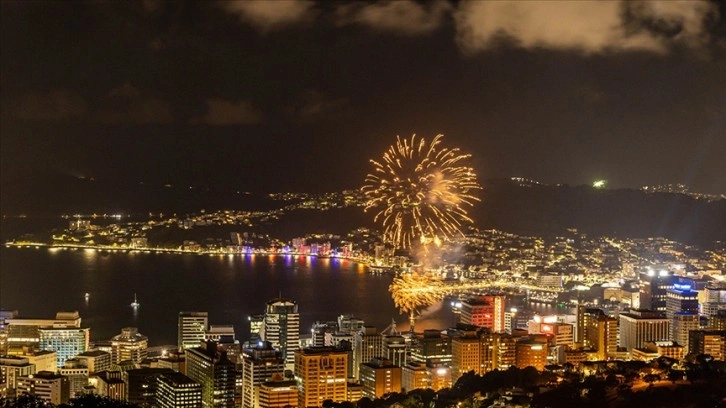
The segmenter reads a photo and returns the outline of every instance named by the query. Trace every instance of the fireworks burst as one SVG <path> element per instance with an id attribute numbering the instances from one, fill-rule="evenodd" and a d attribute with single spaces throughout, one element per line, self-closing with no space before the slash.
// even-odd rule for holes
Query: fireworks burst
<path id="1" fill-rule="evenodd" d="M 384 153 L 382 161 L 370 160 L 374 166 L 374 172 L 367 175 L 362 191 L 367 200 L 365 210 L 377 211 L 374 221 L 382 223 L 385 240 L 396 248 L 411 248 L 412 242 L 445 239 L 461 234 L 460 228 L 463 224 L 472 222 L 464 208 L 480 200 L 471 194 L 472 190 L 481 189 L 472 168 L 461 164 L 471 155 L 461 154 L 458 148 L 451 149 L 439 146 L 443 135 L 437 135 L 428 145 L 423 138 L 417 139 L 414 134 L 410 139 L 397 138 L 397 142 Z"/>
<path id="2" fill-rule="evenodd" d="M 410 273 L 394 279 L 389 288 L 396 306 L 404 313 L 414 313 L 418 307 L 428 306 L 441 300 L 442 292 L 442 282 L 428 274 L 416 273 Z"/>

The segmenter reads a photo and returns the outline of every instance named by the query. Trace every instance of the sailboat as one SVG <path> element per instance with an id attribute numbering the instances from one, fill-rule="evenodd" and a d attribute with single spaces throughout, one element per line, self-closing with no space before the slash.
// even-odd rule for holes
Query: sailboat
<path id="1" fill-rule="evenodd" d="M 129 305 L 134 309 L 138 309 L 140 307 L 140 303 L 137 301 L 137 297 L 135 292 L 134 297 L 134 301 Z"/>

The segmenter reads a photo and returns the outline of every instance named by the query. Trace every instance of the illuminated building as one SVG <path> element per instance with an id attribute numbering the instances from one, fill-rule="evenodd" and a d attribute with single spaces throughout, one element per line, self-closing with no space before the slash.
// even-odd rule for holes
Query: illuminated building
<path id="1" fill-rule="evenodd" d="M 724 361 L 726 356 L 726 331 L 722 330 L 696 330 L 690 332 L 688 354 L 698 355 L 701 354 L 707 354 L 713 357 L 714 360 Z"/>
<path id="2" fill-rule="evenodd" d="M 69 378 L 70 388 L 70 396 L 74 397 L 83 392 L 84 388 L 88 385 L 89 373 L 88 367 L 85 365 L 85 360 L 71 359 L 66 361 L 63 367 L 58 369 L 57 373 Z"/>
<path id="3" fill-rule="evenodd" d="M 281 376 L 277 376 L 260 384 L 256 396 L 257 403 L 256 408 L 277 408 L 296 407 L 298 400 L 298 392 L 296 380 L 285 380 Z"/>
<path id="4" fill-rule="evenodd" d="M 698 329 L 698 314 L 699 308 L 697 292 L 691 290 L 691 286 L 675 283 L 671 289 L 667 290 L 666 297 L 666 317 L 671 321 L 670 332 L 670 339 L 678 342 L 682 344 L 686 344 L 683 340 L 683 333 L 680 333 L 679 339 L 676 339 L 676 324 L 681 331 L 686 326 L 693 326 L 688 323 L 695 319 L 696 323 L 695 329 Z M 676 322 L 676 315 L 678 314 L 678 322 Z M 687 332 L 685 332 L 685 337 L 687 340 Z M 690 314 L 691 317 L 685 316 Z"/>
<path id="5" fill-rule="evenodd" d="M 408 346 L 404 337 L 400 335 L 383 335 L 382 344 L 382 355 L 389 360 L 394 365 L 400 367 L 406 364 L 407 360 L 407 354 Z M 361 364 L 367 363 L 366 361 Z"/>
<path id="6" fill-rule="evenodd" d="M 337 318 L 338 324 L 338 331 L 345 333 L 352 333 L 356 332 L 360 330 L 364 327 L 364 321 L 352 315 L 348 314 L 342 314 Z"/>
<path id="7" fill-rule="evenodd" d="M 350 402 L 357 402 L 363 398 L 363 388 L 361 384 L 357 382 L 348 382 L 346 386 L 346 400 Z"/>
<path id="8" fill-rule="evenodd" d="M 466 324 L 490 329 L 493 332 L 505 332 L 505 295 L 486 295 L 484 296 L 478 296 L 469 298 L 462 301 L 460 318 L 460 322 Z"/>
<path id="9" fill-rule="evenodd" d="M 280 298 L 271 301 L 267 303 L 264 319 L 260 332 L 260 338 L 271 343 L 275 348 L 279 348 L 282 352 L 285 359 L 286 369 L 291 369 L 294 365 L 295 351 L 299 349 L 300 328 L 299 321 L 298 304 L 293 301 Z"/>
<path id="10" fill-rule="evenodd" d="M 648 310 L 633 310 L 628 313 L 621 313 L 619 316 L 620 321 L 619 328 L 620 332 L 619 347 L 625 348 L 630 352 L 634 348 L 642 348 L 647 341 L 664 341 L 668 340 L 670 323 L 661 313 Z"/>
<path id="11" fill-rule="evenodd" d="M 5 319 L 7 336 L 7 352 L 10 354 L 17 354 L 21 353 L 24 347 L 32 350 L 39 349 L 40 345 L 40 328 L 62 328 L 69 329 L 81 327 L 81 319 L 78 312 L 57 312 L 55 319 L 34 319 L 18 318 L 17 314 L 13 313 L 14 317 Z"/>
<path id="12" fill-rule="evenodd" d="M 710 318 L 712 316 L 717 315 L 719 311 L 726 310 L 726 286 L 722 284 L 713 284 L 707 285 L 704 291 L 704 300 L 702 309 L 702 313 Z"/>
<path id="13" fill-rule="evenodd" d="M 718 310 L 714 315 L 709 316 L 709 328 L 716 330 L 726 330 L 726 309 L 722 310 Z"/>
<path id="14" fill-rule="evenodd" d="M 204 332 L 203 340 L 208 341 L 214 341 L 219 343 L 230 344 L 238 344 L 235 335 L 234 326 L 230 325 L 210 325 L 208 330 Z"/>
<path id="15" fill-rule="evenodd" d="M 485 372 L 482 366 L 482 349 L 479 337 L 474 331 L 466 331 L 460 335 L 452 338 L 451 346 L 452 348 L 452 382 L 456 382 L 465 372 L 473 371 L 477 374 L 482 374 Z"/>
<path id="16" fill-rule="evenodd" d="M 361 364 L 360 371 L 360 381 L 363 387 L 363 396 L 372 399 L 379 398 L 388 393 L 400 393 L 402 384 L 402 371 L 401 367 L 393 364 L 391 360 L 375 358 L 368 362 Z"/>
<path id="17" fill-rule="evenodd" d="M 117 364 L 123 361 L 131 361 L 135 363 L 140 363 L 147 358 L 148 341 L 147 337 L 139 333 L 137 328 L 133 327 L 127 327 L 122 329 L 121 334 L 114 336 L 111 340 L 111 347 L 112 363 Z"/>
<path id="18" fill-rule="evenodd" d="M 452 357 L 451 348 L 451 343 L 450 338 L 446 335 L 442 335 L 441 331 L 437 330 L 425 330 L 422 335 L 416 335 L 412 341 L 411 352 L 411 360 L 415 362 L 423 363 L 429 366 L 450 366 Z"/>
<path id="19" fill-rule="evenodd" d="M 248 316 L 248 320 L 250 323 L 250 341 L 255 342 L 261 339 L 260 334 L 262 326 L 264 319 L 264 314 L 256 314 L 254 315 Z"/>
<path id="20" fill-rule="evenodd" d="M 208 312 L 180 312 L 178 318 L 178 346 L 180 350 L 195 347 L 199 347 L 200 343 L 203 339 L 208 326 Z"/>
<path id="21" fill-rule="evenodd" d="M 111 398 L 113 399 L 125 401 L 126 397 L 126 384 L 123 380 L 121 371 L 103 371 L 97 373 L 89 378 L 89 384 L 94 385 L 96 388 L 98 395 Z"/>
<path id="22" fill-rule="evenodd" d="M 155 397 L 155 403 L 158 408 L 197 408 L 202 407 L 202 388 L 201 384 L 178 372 L 169 372 L 159 376 L 157 380 L 157 387 Z"/>
<path id="23" fill-rule="evenodd" d="M 337 402 L 347 401 L 347 380 L 348 362 L 347 353 L 339 351 L 332 347 L 314 347 L 300 350 L 295 354 L 295 376 L 298 383 L 298 407 L 319 407 L 326 400 Z"/>
<path id="24" fill-rule="evenodd" d="M 36 368 L 35 370 L 36 372 L 45 371 L 55 372 L 57 369 L 57 362 L 58 360 L 56 351 L 42 350 L 38 351 L 28 350 L 27 352 L 23 352 L 22 356 L 28 359 L 30 364 L 34 364 Z"/>
<path id="25" fill-rule="evenodd" d="M 276 374 L 282 374 L 285 369 L 285 362 L 283 357 L 281 351 L 274 348 L 271 343 L 260 341 L 242 349 L 242 408 L 255 408 L 260 404 L 256 399 L 256 392 L 260 385 Z"/>
<path id="26" fill-rule="evenodd" d="M 429 372 L 424 364 L 414 362 L 410 362 L 402 367 L 402 375 L 401 379 L 402 383 L 402 389 L 407 392 L 417 389 L 423 389 L 432 388 L 430 383 Z"/>
<path id="27" fill-rule="evenodd" d="M 561 345 L 572 345 L 574 342 L 574 334 L 573 325 L 567 323 L 557 322 L 555 323 L 542 323 L 540 326 L 540 332 L 548 336 L 551 344 L 556 346 Z"/>
<path id="28" fill-rule="evenodd" d="M 597 360 L 605 360 L 611 358 L 617 351 L 618 343 L 618 321 L 614 318 L 608 316 L 600 309 L 588 309 L 583 313 L 584 329 L 584 340 L 582 344 L 585 348 L 595 350 L 594 358 Z"/>
<path id="29" fill-rule="evenodd" d="M 355 340 L 353 346 L 353 370 L 354 378 L 359 378 L 359 374 L 360 364 L 367 362 L 376 357 L 382 356 L 382 336 L 380 335 L 375 327 L 368 326 L 364 326 L 360 331 L 356 333 Z"/>
<path id="30" fill-rule="evenodd" d="M 42 371 L 35 374 L 17 378 L 17 395 L 25 393 L 35 396 L 47 402 L 57 405 L 68 403 L 70 398 L 70 386 L 69 379 L 61 375 L 46 371 Z"/>
<path id="31" fill-rule="evenodd" d="M 129 403 L 144 407 L 153 405 L 158 384 L 158 379 L 161 375 L 174 372 L 170 369 L 166 368 L 156 368 L 145 367 L 123 371 L 122 378 L 126 385 L 126 399 Z"/>
<path id="32" fill-rule="evenodd" d="M 689 343 L 689 332 L 693 330 L 699 330 L 700 323 L 700 319 L 698 314 L 683 312 L 676 312 L 671 321 L 671 340 L 687 348 Z"/>
<path id="33" fill-rule="evenodd" d="M 645 347 L 632 349 L 632 360 L 649 361 L 662 356 L 678 360 L 682 360 L 685 356 L 687 348 L 674 342 L 667 341 L 665 342 L 646 342 L 644 346 Z"/>
<path id="34" fill-rule="evenodd" d="M 91 373 L 109 370 L 111 367 L 112 358 L 110 353 L 98 350 L 90 350 L 92 351 L 87 351 L 76 356 L 76 359 L 85 360 L 85 364 L 88 368 L 90 373 Z"/>
<path id="35" fill-rule="evenodd" d="M 20 377 L 28 377 L 36 373 L 36 367 L 27 360 L 29 359 L 18 356 L 0 355 L 0 395 L 3 395 L 3 388 L 6 395 L 9 391 L 17 388 L 17 379 Z"/>
<path id="36" fill-rule="evenodd" d="M 326 339 L 328 334 L 335 333 L 337 330 L 337 322 L 315 322 L 312 327 L 311 331 L 312 337 L 311 341 L 311 345 L 315 347 L 328 346 L 332 344 L 326 344 Z"/>
<path id="37" fill-rule="evenodd" d="M 193 380 L 201 384 L 202 388 L 202 407 L 209 408 L 215 407 L 230 408 L 235 407 L 235 395 L 236 377 L 235 364 L 228 359 L 226 352 L 217 349 L 217 343 L 208 341 L 202 341 L 199 347 L 187 349 L 186 354 L 186 375 Z"/>
<path id="38" fill-rule="evenodd" d="M 506 370 L 516 364 L 516 339 L 511 335 L 504 333 L 484 333 L 480 336 L 482 352 L 482 360 L 481 364 L 483 373 L 497 369 L 502 370 Z"/>
<path id="39" fill-rule="evenodd" d="M 640 309 L 655 310 L 655 311 L 666 312 L 666 295 L 668 290 L 672 288 L 677 279 L 671 272 L 664 270 L 655 271 L 651 269 L 646 272 L 639 275 L 639 279 L 641 284 L 640 289 Z"/>
<path id="40" fill-rule="evenodd" d="M 57 354 L 57 359 L 56 364 L 58 368 L 63 367 L 65 361 L 72 358 L 81 353 L 85 352 L 88 348 L 90 330 L 87 328 L 59 328 L 43 327 L 38 329 L 39 337 L 39 346 L 41 350 L 55 351 Z"/>
<path id="41" fill-rule="evenodd" d="M 548 348 L 546 343 L 530 339 L 520 339 L 515 343 L 516 355 L 516 361 L 515 365 L 519 368 L 524 368 L 530 366 L 542 371 L 547 363 Z"/>
<path id="42" fill-rule="evenodd" d="M 171 351 L 159 358 L 158 357 L 157 364 L 159 368 L 168 368 L 174 371 L 183 373 L 186 372 L 186 360 L 184 351 Z"/>

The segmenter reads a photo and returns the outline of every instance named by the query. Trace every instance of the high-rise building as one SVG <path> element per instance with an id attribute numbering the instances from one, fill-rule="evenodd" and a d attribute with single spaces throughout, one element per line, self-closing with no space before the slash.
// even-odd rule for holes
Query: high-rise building
<path id="1" fill-rule="evenodd" d="M 466 372 L 473 371 L 477 374 L 482 374 L 485 372 L 482 366 L 482 350 L 480 338 L 475 331 L 466 331 L 452 338 L 451 344 L 452 350 L 452 382 L 455 383 Z"/>
<path id="2" fill-rule="evenodd" d="M 432 388 L 429 377 L 429 372 L 425 364 L 418 362 L 408 362 L 402 369 L 402 389 L 408 392 L 417 389 L 423 389 Z"/>
<path id="3" fill-rule="evenodd" d="M 88 349 L 89 339 L 89 328 L 78 328 L 72 327 L 70 328 L 42 327 L 38 329 L 39 337 L 39 346 L 41 350 L 55 351 L 57 354 L 57 360 L 56 364 L 58 368 L 63 367 L 66 360 L 71 359 Z"/>
<path id="4" fill-rule="evenodd" d="M 496 369 L 501 370 L 506 370 L 516 365 L 516 338 L 509 334 L 503 333 L 480 333 L 481 349 L 481 362 L 482 372 L 488 372 Z"/>
<path id="5" fill-rule="evenodd" d="M 670 339 L 675 341 L 675 335 L 674 331 L 675 325 L 674 319 L 677 313 L 684 313 L 697 316 L 699 311 L 698 293 L 692 290 L 690 286 L 674 283 L 673 288 L 667 290 L 666 295 L 666 309 L 665 313 L 667 318 L 671 321 L 670 332 Z"/>
<path id="6" fill-rule="evenodd" d="M 47 402 L 57 405 L 68 403 L 70 398 L 70 383 L 68 378 L 62 375 L 46 371 L 42 371 L 32 375 L 17 378 L 17 391 L 18 395 L 25 393 L 31 395 L 33 395 Z"/>
<path id="7" fill-rule="evenodd" d="M 122 329 L 121 333 L 115 336 L 111 339 L 112 357 L 112 363 L 117 364 L 123 361 L 131 361 L 138 364 L 147 358 L 148 342 L 148 337 L 139 333 L 137 328 L 133 327 L 127 327 Z"/>
<path id="8" fill-rule="evenodd" d="M 36 367 L 28 361 L 25 357 L 5 355 L 0 355 L 0 395 L 3 395 L 3 387 L 5 394 L 10 393 L 17 388 L 17 379 L 20 377 L 28 377 L 36 373 Z"/>
<path id="9" fill-rule="evenodd" d="M 608 316 L 600 309 L 587 309 L 583 314 L 583 342 L 581 343 L 585 348 L 595 350 L 595 360 L 605 360 L 611 358 L 617 351 L 618 343 L 618 321 L 614 318 Z"/>
<path id="10" fill-rule="evenodd" d="M 260 334 L 264 319 L 264 314 L 257 314 L 248 316 L 248 320 L 250 324 L 250 342 L 256 342 L 261 339 Z"/>
<path id="11" fill-rule="evenodd" d="M 201 384 L 178 372 L 170 372 L 158 376 L 157 381 L 157 388 L 155 396 L 155 402 L 157 407 L 162 408 L 198 408 L 202 407 L 202 386 Z"/>
<path id="12" fill-rule="evenodd" d="M 266 308 L 263 323 L 260 332 L 260 336 L 262 340 L 270 342 L 275 347 L 280 349 L 285 357 L 286 367 L 291 370 L 294 366 L 295 352 L 299 349 L 300 329 L 298 307 L 297 303 L 291 300 L 279 298 L 268 302 Z"/>
<path id="13" fill-rule="evenodd" d="M 676 312 L 671 319 L 671 340 L 688 349 L 689 341 L 689 332 L 695 330 L 699 330 L 700 326 L 700 319 L 698 314 L 696 314 L 685 312 Z"/>
<path id="14" fill-rule="evenodd" d="M 726 310 L 726 286 L 722 283 L 714 283 L 706 286 L 704 292 L 704 300 L 702 306 L 702 312 L 704 315 L 709 317 L 718 314 L 718 311 L 722 310 Z"/>
<path id="15" fill-rule="evenodd" d="M 360 331 L 356 333 L 355 339 L 353 345 L 353 373 L 354 378 L 359 379 L 359 374 L 360 364 L 367 362 L 376 357 L 382 356 L 382 337 L 378 332 L 376 328 L 371 326 L 364 326 Z"/>
<path id="16" fill-rule="evenodd" d="M 60 312 L 56 313 L 55 319 L 36 319 L 18 318 L 17 313 L 13 313 L 10 318 L 4 319 L 7 326 L 5 331 L 7 352 L 11 354 L 17 354 L 21 353 L 23 349 L 36 350 L 40 349 L 40 328 L 77 329 L 81 329 L 81 319 L 78 312 Z"/>
<path id="17" fill-rule="evenodd" d="M 198 347 L 203 339 L 208 326 L 208 313 L 199 311 L 185 312 L 184 311 L 179 313 L 178 320 L 178 345 L 179 349 L 185 349 L 194 347 Z"/>
<path id="18" fill-rule="evenodd" d="M 57 352 L 48 350 L 42 350 L 38 351 L 34 350 L 23 350 L 22 356 L 28 359 L 29 363 L 35 365 L 35 372 L 46 371 L 54 372 L 58 369 L 57 364 L 58 359 L 57 356 Z"/>
<path id="19" fill-rule="evenodd" d="M 649 310 L 633 310 L 628 313 L 621 313 L 619 316 L 620 322 L 619 327 L 620 333 L 619 346 L 626 348 L 629 352 L 634 348 L 642 348 L 647 341 L 663 341 L 668 340 L 670 323 L 662 313 Z"/>
<path id="20" fill-rule="evenodd" d="M 105 371 L 111 369 L 112 358 L 111 354 L 103 351 L 97 350 L 91 350 L 80 354 L 76 356 L 76 359 L 85 360 L 85 364 L 91 374 L 97 372 Z"/>
<path id="21" fill-rule="evenodd" d="M 259 385 L 256 399 L 258 402 L 255 408 L 284 408 L 297 406 L 298 398 L 298 393 L 297 382 L 293 379 L 284 379 L 281 375 L 277 375 Z"/>
<path id="22" fill-rule="evenodd" d="M 534 339 L 529 338 L 518 340 L 515 345 L 516 351 L 516 366 L 519 368 L 524 368 L 530 366 L 535 368 L 540 371 L 544 370 L 544 366 L 547 365 L 547 360 L 548 350 L 547 343 L 543 341 L 538 341 Z"/>
<path id="23" fill-rule="evenodd" d="M 726 331 L 722 330 L 695 330 L 690 332 L 689 345 L 688 353 L 694 355 L 703 354 L 707 354 L 713 357 L 714 360 L 722 361 L 726 361 Z"/>
<path id="24" fill-rule="evenodd" d="M 186 375 L 202 385 L 202 408 L 233 408 L 235 404 L 235 397 L 236 375 L 235 364 L 228 359 L 226 352 L 218 350 L 217 343 L 209 341 L 202 341 L 200 347 L 191 348 L 186 350 Z"/>
<path id="25" fill-rule="evenodd" d="M 285 368 L 285 362 L 281 351 L 274 348 L 270 342 L 259 341 L 253 344 L 251 343 L 242 349 L 242 408 L 255 408 L 259 406 L 259 402 L 256 397 L 260 385 L 276 374 L 283 375 Z"/>
<path id="26" fill-rule="evenodd" d="M 400 366 L 393 364 L 390 360 L 375 358 L 367 363 L 362 363 L 360 369 L 360 381 L 363 387 L 363 396 L 372 399 L 379 398 L 388 393 L 400 393 L 402 388 L 402 370 Z"/>
<path id="27" fill-rule="evenodd" d="M 103 372 L 98 372 L 89 378 L 89 384 L 95 386 L 97 394 L 101 396 L 113 399 L 125 401 L 127 392 L 126 391 L 126 384 L 123 379 L 123 375 L 122 371 L 101 371 Z"/>
<path id="28" fill-rule="evenodd" d="M 338 332 L 347 332 L 352 333 L 356 332 L 360 330 L 364 327 L 364 321 L 352 315 L 348 314 L 342 314 L 337 318 L 338 324 Z"/>
<path id="29" fill-rule="evenodd" d="M 85 365 L 86 361 L 74 358 L 75 359 L 66 360 L 64 367 L 58 369 L 57 373 L 69 378 L 70 388 L 70 396 L 73 397 L 83 393 L 84 389 L 88 384 L 89 376 L 89 371 L 87 366 Z"/>
<path id="30" fill-rule="evenodd" d="M 156 368 L 144 367 L 135 369 L 127 370 L 122 373 L 122 377 L 126 385 L 126 401 L 132 404 L 144 407 L 149 407 L 154 405 L 158 383 L 158 378 L 164 374 L 173 373 L 173 370 L 166 368 Z"/>
<path id="31" fill-rule="evenodd" d="M 428 366 L 432 366 L 436 367 L 443 366 L 450 366 L 452 357 L 451 352 L 451 340 L 449 336 L 443 334 L 438 330 L 425 330 L 422 335 L 416 335 L 412 341 L 411 350 L 411 360 L 415 362 L 422 363 Z"/>
<path id="32" fill-rule="evenodd" d="M 311 345 L 315 347 L 328 346 L 332 344 L 326 344 L 326 338 L 328 334 L 334 333 L 338 330 L 337 326 L 338 326 L 337 322 L 328 321 L 330 322 L 315 322 L 311 329 Z"/>
<path id="33" fill-rule="evenodd" d="M 382 356 L 396 366 L 401 367 L 406 364 L 407 360 L 408 344 L 407 346 L 406 340 L 403 336 L 396 334 L 391 334 L 387 335 L 382 335 Z M 365 364 L 366 362 L 361 363 Z"/>
<path id="34" fill-rule="evenodd" d="M 662 312 L 666 312 L 666 295 L 668 290 L 672 288 L 678 278 L 671 272 L 664 270 L 656 271 L 651 269 L 646 272 L 639 275 L 640 285 L 640 304 L 638 308 Z"/>
<path id="35" fill-rule="evenodd" d="M 295 354 L 295 376 L 298 382 L 298 407 L 320 407 L 325 400 L 336 402 L 347 401 L 347 383 L 348 361 L 347 354 L 332 347 L 314 347 L 300 350 Z"/>
<path id="36" fill-rule="evenodd" d="M 468 298 L 462 301 L 460 318 L 460 322 L 469 325 L 487 328 L 494 332 L 505 332 L 505 295 L 486 295 Z"/>

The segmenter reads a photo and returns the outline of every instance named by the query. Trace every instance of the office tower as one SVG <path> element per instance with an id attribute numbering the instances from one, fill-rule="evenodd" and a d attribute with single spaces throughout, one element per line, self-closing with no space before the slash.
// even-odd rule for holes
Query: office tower
<path id="1" fill-rule="evenodd" d="M 178 318 L 178 346 L 180 350 L 195 347 L 199 347 L 200 343 L 203 339 L 208 326 L 208 312 L 180 312 Z"/>
<path id="2" fill-rule="evenodd" d="M 714 360 L 723 361 L 726 359 L 726 331 L 722 330 L 696 330 L 690 332 L 688 354 L 698 355 L 701 354 L 707 354 L 713 357 Z"/>
<path id="3" fill-rule="evenodd" d="M 618 321 L 614 318 L 608 316 L 600 309 L 588 309 L 583 314 L 584 329 L 583 332 L 584 336 L 583 347 L 590 349 L 595 351 L 595 360 L 605 360 L 616 354 L 618 345 Z"/>
<path id="4" fill-rule="evenodd" d="M 326 339 L 328 335 L 337 332 L 337 322 L 315 322 L 311 329 L 311 345 L 314 347 L 329 346 L 332 344 L 326 344 Z"/>
<path id="5" fill-rule="evenodd" d="M 619 347 L 625 347 L 629 352 L 634 348 L 641 348 L 646 341 L 663 341 L 668 340 L 670 323 L 668 319 L 661 313 L 648 310 L 633 310 L 628 313 L 622 313 L 619 315 L 620 323 L 619 328 L 620 332 Z"/>
<path id="6" fill-rule="evenodd" d="M 198 408 L 202 407 L 202 386 L 201 384 L 178 372 L 170 372 L 158 376 L 155 398 L 155 403 L 158 408 Z"/>
<path id="7" fill-rule="evenodd" d="M 149 338 L 139 333 L 137 328 L 133 327 L 122 328 L 121 334 L 115 336 L 111 339 L 112 357 L 112 363 L 117 364 L 123 361 L 131 361 L 136 364 L 140 363 L 147 358 L 148 340 Z"/>
<path id="8" fill-rule="evenodd" d="M 68 403 L 70 398 L 70 384 L 68 378 L 52 372 L 42 371 L 32 375 L 17 378 L 17 394 L 20 395 L 24 393 L 35 396 L 47 402 L 57 405 Z"/>
<path id="9" fill-rule="evenodd" d="M 363 396 L 372 399 L 379 398 L 386 394 L 395 392 L 400 394 L 402 385 L 402 369 L 391 361 L 386 359 L 374 358 L 373 360 L 361 364 L 360 371 L 360 381 L 363 387 Z"/>
<path id="10" fill-rule="evenodd" d="M 717 315 L 719 310 L 726 310 L 726 286 L 722 283 L 713 283 L 706 286 L 704 292 L 704 299 L 702 307 L 702 313 L 710 318 L 710 316 Z"/>
<path id="11" fill-rule="evenodd" d="M 378 332 L 376 328 L 371 326 L 364 326 L 360 331 L 356 333 L 355 340 L 353 346 L 353 373 L 354 378 L 359 379 L 359 374 L 360 364 L 367 362 L 376 357 L 382 356 L 382 337 Z"/>
<path id="12" fill-rule="evenodd" d="M 226 352 L 217 349 L 217 343 L 206 341 L 202 341 L 199 347 L 187 349 L 186 354 L 186 375 L 202 385 L 202 407 L 207 408 L 233 408 L 235 404 L 235 395 L 236 377 L 235 364 L 228 359 Z"/>
<path id="13" fill-rule="evenodd" d="M 89 378 L 89 384 L 94 385 L 96 389 L 97 394 L 103 397 L 108 397 L 113 399 L 125 401 L 126 397 L 126 384 L 123 379 L 123 375 L 122 371 L 101 371 L 103 372 L 98 372 Z"/>
<path id="14" fill-rule="evenodd" d="M 496 369 L 505 371 L 516 364 L 516 339 L 512 335 L 504 333 L 480 333 L 481 351 L 481 361 L 480 363 L 482 374 Z"/>
<path id="15" fill-rule="evenodd" d="M 519 368 L 523 368 L 531 366 L 540 371 L 544 370 L 544 366 L 547 365 L 548 346 L 546 342 L 540 341 L 530 338 L 518 340 L 515 345 L 516 353 L 516 366 Z"/>
<path id="16" fill-rule="evenodd" d="M 260 341 L 242 349 L 242 408 L 256 408 L 259 404 L 256 398 L 256 392 L 260 385 L 274 375 L 283 373 L 285 369 L 285 362 L 281 351 L 274 348 L 270 342 Z"/>
<path id="17" fill-rule="evenodd" d="M 348 314 L 341 314 L 338 318 L 338 332 L 347 332 L 352 333 L 356 332 L 360 330 L 364 327 L 364 321 L 352 315 Z"/>
<path id="18" fill-rule="evenodd" d="M 505 295 L 486 295 L 482 296 L 471 297 L 462 301 L 460 318 L 460 322 L 466 324 L 490 329 L 493 332 L 505 332 Z"/>
<path id="19" fill-rule="evenodd" d="M 299 350 L 295 355 L 295 375 L 298 380 L 298 407 L 319 407 L 326 400 L 337 402 L 345 401 L 347 397 L 347 381 L 348 363 L 347 354 L 332 347 L 315 347 Z"/>
<path id="20" fill-rule="evenodd" d="M 714 314 L 709 317 L 709 324 L 708 328 L 716 330 L 726 330 L 726 309 L 719 310 Z"/>
<path id="21" fill-rule="evenodd" d="M 480 339 L 475 331 L 466 331 L 452 338 L 451 344 L 452 350 L 452 382 L 455 383 L 466 372 L 473 371 L 477 374 L 483 374 L 482 363 L 482 349 Z"/>
<path id="22" fill-rule="evenodd" d="M 640 309 L 655 310 L 655 311 L 666 312 L 666 295 L 668 290 L 673 288 L 677 278 L 670 272 L 665 270 L 661 270 L 657 272 L 653 270 L 649 270 L 648 272 L 639 274 L 640 286 Z"/>
<path id="23" fill-rule="evenodd" d="M 698 296 L 697 292 L 691 290 L 690 285 L 683 285 L 675 283 L 672 288 L 667 290 L 666 295 L 666 317 L 671 321 L 670 332 L 670 339 L 676 341 L 674 329 L 676 324 L 675 319 L 676 314 L 680 313 L 679 322 L 683 323 L 685 318 L 683 314 L 689 314 L 694 316 L 698 321 Z M 684 326 L 681 324 L 679 328 Z M 695 318 L 690 318 L 689 321 Z"/>
<path id="24" fill-rule="evenodd" d="M 159 368 L 168 368 L 174 371 L 184 373 L 186 372 L 186 366 L 185 351 L 172 351 L 163 356 L 157 359 L 157 363 Z"/>
<path id="25" fill-rule="evenodd" d="M 206 330 L 203 336 L 203 340 L 210 341 L 214 341 L 219 343 L 230 344 L 238 344 L 238 342 L 235 335 L 234 326 L 230 325 L 210 325 L 208 330 Z"/>
<path id="26" fill-rule="evenodd" d="M 300 332 L 298 306 L 296 302 L 290 300 L 279 298 L 268 302 L 265 312 L 263 323 L 260 332 L 260 338 L 271 343 L 275 347 L 281 350 L 285 359 L 287 369 L 292 369 L 294 366 L 295 351 L 299 349 L 299 344 Z"/>
<path id="27" fill-rule="evenodd" d="M 89 368 L 89 373 L 93 373 L 98 372 L 109 370 L 111 368 L 112 358 L 111 354 L 103 351 L 97 350 L 90 350 L 92 351 L 87 351 L 76 356 L 76 359 L 83 360 L 85 361 L 85 366 Z"/>
<path id="28" fill-rule="evenodd" d="M 408 346 L 404 337 L 400 335 L 382 335 L 382 356 L 388 360 L 394 365 L 401 367 L 407 363 L 407 354 Z M 367 363 L 365 361 L 361 364 Z"/>
<path id="29" fill-rule="evenodd" d="M 402 389 L 407 392 L 417 389 L 423 389 L 432 388 L 430 383 L 429 372 L 425 364 L 418 362 L 410 362 L 402 367 L 402 375 L 401 379 L 402 383 Z"/>
<path id="30" fill-rule="evenodd" d="M 17 379 L 20 377 L 28 377 L 36 373 L 36 367 L 27 360 L 29 359 L 18 356 L 0 355 L 0 395 L 2 395 L 3 391 L 8 394 L 12 393 L 17 387 Z"/>
<path id="31" fill-rule="evenodd" d="M 34 319 L 18 318 L 16 312 L 12 313 L 13 317 L 5 319 L 7 340 L 6 345 L 7 352 L 11 354 L 20 354 L 24 348 L 32 350 L 36 350 L 40 348 L 40 328 L 65 328 L 63 329 L 81 328 L 81 319 L 78 312 L 60 312 L 56 313 L 55 319 Z"/>
<path id="32" fill-rule="evenodd" d="M 451 362 L 451 340 L 448 335 L 443 335 L 441 331 L 437 330 L 426 330 L 420 335 L 415 335 L 411 348 L 411 360 L 415 362 L 422 363 L 428 366 L 450 366 Z"/>
<path id="33" fill-rule="evenodd" d="M 559 346 L 571 346 L 574 342 L 574 326 L 571 324 L 559 322 L 552 323 L 540 323 L 540 333 L 547 335 L 552 345 Z"/>
<path id="34" fill-rule="evenodd" d="M 88 368 L 85 364 L 85 360 L 80 360 L 73 358 L 75 359 L 66 360 L 64 366 L 58 369 L 57 373 L 69 378 L 70 388 L 70 396 L 73 397 L 83 393 L 84 389 L 88 384 L 89 374 Z"/>
<path id="35" fill-rule="evenodd" d="M 29 363 L 34 364 L 36 372 L 45 371 L 55 372 L 57 369 L 57 363 L 58 359 L 57 356 L 57 352 L 48 350 L 42 350 L 38 351 L 34 350 L 24 350 L 21 355 L 29 360 Z"/>
<path id="36" fill-rule="evenodd" d="M 676 312 L 671 319 L 671 340 L 684 347 L 688 348 L 689 338 L 689 332 L 693 330 L 699 330 L 700 321 L 698 313 L 696 314 L 685 312 Z"/>
<path id="37" fill-rule="evenodd" d="M 89 328 L 77 328 L 73 327 L 69 328 L 42 327 L 38 329 L 39 337 L 39 348 L 43 350 L 55 351 L 57 354 L 57 368 L 63 367 L 65 361 L 72 358 L 88 349 L 89 337 Z"/>
<path id="38" fill-rule="evenodd" d="M 256 342 L 261 339 L 260 334 L 262 326 L 264 319 L 264 314 L 256 314 L 254 315 L 248 316 L 248 320 L 250 324 L 250 342 Z"/>
<path id="39" fill-rule="evenodd" d="M 129 403 L 145 407 L 152 406 L 154 402 L 159 377 L 164 374 L 172 373 L 173 370 L 166 368 L 156 368 L 144 367 L 128 370 L 123 372 L 122 377 L 126 385 L 126 399 Z"/>
<path id="40" fill-rule="evenodd" d="M 283 408 L 296 406 L 298 401 L 298 393 L 297 382 L 293 379 L 286 379 L 281 375 L 277 375 L 259 385 L 257 396 L 257 404 L 256 408 Z"/>

